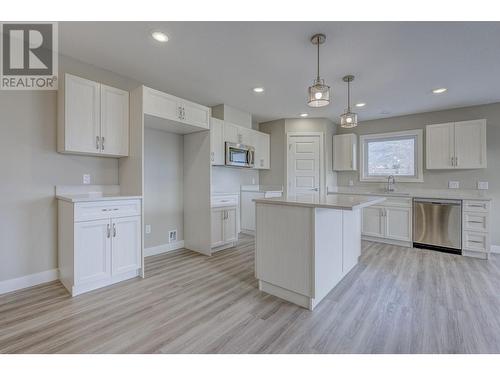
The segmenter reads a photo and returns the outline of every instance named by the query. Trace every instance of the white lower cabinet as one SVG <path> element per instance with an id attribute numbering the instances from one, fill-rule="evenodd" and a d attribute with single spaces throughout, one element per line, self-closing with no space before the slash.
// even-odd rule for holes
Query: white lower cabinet
<path id="1" fill-rule="evenodd" d="M 486 259 L 488 258 L 491 246 L 490 221 L 490 202 L 483 200 L 464 200 L 462 208 L 462 255 Z"/>
<path id="2" fill-rule="evenodd" d="M 363 209 L 362 222 L 362 234 L 364 238 L 376 241 L 383 242 L 397 243 L 402 245 L 411 246 L 412 240 L 412 211 L 410 198 L 387 198 L 387 200 L 380 205 L 371 206 Z"/>
<path id="3" fill-rule="evenodd" d="M 219 207 L 217 208 L 212 208 L 211 219 L 211 229 L 212 237 L 211 242 L 214 249 L 222 247 L 234 246 L 237 241 L 238 234 L 237 225 L 237 207 Z"/>
<path id="4" fill-rule="evenodd" d="M 138 205 L 140 206 L 140 201 L 128 201 L 105 202 L 100 208 L 97 202 L 73 203 L 65 201 L 59 201 L 58 209 L 59 213 L 58 235 L 59 239 L 59 263 L 60 279 L 63 284 L 73 296 L 127 279 L 138 276 L 141 265 L 141 216 L 120 216 L 127 212 L 122 208 Z M 89 220 L 81 221 L 82 216 L 77 214 L 82 210 L 90 207 L 94 208 L 95 216 L 83 216 Z"/>

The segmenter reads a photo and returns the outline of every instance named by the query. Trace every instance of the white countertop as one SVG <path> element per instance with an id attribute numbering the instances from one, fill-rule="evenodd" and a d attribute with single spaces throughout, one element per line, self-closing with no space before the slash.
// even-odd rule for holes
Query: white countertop
<path id="1" fill-rule="evenodd" d="M 322 208 L 346 210 L 353 210 L 369 206 L 380 203 L 386 200 L 386 198 L 379 196 L 356 195 L 338 194 L 332 194 L 325 197 L 313 200 L 308 198 L 291 196 L 285 196 L 277 198 L 257 199 L 253 200 L 258 203 L 296 206 L 314 208 Z"/>
<path id="2" fill-rule="evenodd" d="M 457 199 L 461 200 L 465 199 L 470 200 L 493 200 L 485 192 L 480 190 L 450 189 L 429 189 L 397 190 L 394 192 L 386 192 L 381 189 L 373 188 L 374 189 L 354 187 L 338 187 L 338 191 L 334 192 L 329 192 L 328 195 L 352 195 L 375 196 L 407 198 L 417 198 L 440 199 Z"/>
<path id="3" fill-rule="evenodd" d="M 56 198 L 65 201 L 73 203 L 80 202 L 104 201 L 122 200 L 135 199 L 142 199 L 142 196 L 133 196 L 117 195 L 111 194 L 113 195 L 99 194 L 87 193 L 85 194 L 66 194 L 56 195 Z"/>

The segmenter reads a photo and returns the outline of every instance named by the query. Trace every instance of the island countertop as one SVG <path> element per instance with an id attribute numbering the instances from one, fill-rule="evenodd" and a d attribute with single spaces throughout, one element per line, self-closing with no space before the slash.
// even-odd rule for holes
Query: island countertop
<path id="1" fill-rule="evenodd" d="M 291 196 L 290 195 L 276 198 L 259 198 L 253 200 L 257 203 L 294 206 L 314 208 L 322 208 L 346 210 L 351 210 L 358 209 L 380 203 L 386 200 L 387 198 L 380 196 L 352 195 L 342 194 L 337 195 L 329 195 L 315 199 L 303 197 Z"/>

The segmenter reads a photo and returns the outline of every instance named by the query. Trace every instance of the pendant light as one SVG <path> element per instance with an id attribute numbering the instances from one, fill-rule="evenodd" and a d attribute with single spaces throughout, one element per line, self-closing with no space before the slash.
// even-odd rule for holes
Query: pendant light
<path id="1" fill-rule="evenodd" d="M 344 128 L 353 128 L 357 126 L 357 114 L 352 112 L 351 113 L 350 98 L 350 83 L 356 78 L 352 75 L 347 75 L 343 77 L 343 81 L 347 83 L 347 104 L 348 102 L 346 112 L 341 115 L 340 118 L 341 121 L 340 126 Z"/>
<path id="2" fill-rule="evenodd" d="M 312 107 L 322 107 L 328 105 L 330 102 L 330 87 L 324 83 L 324 80 L 320 78 L 319 71 L 319 52 L 320 44 L 324 43 L 327 37 L 323 34 L 316 34 L 311 37 L 311 42 L 315 45 L 317 45 L 317 76 L 314 81 L 313 85 L 308 88 L 308 99 L 307 104 Z"/>

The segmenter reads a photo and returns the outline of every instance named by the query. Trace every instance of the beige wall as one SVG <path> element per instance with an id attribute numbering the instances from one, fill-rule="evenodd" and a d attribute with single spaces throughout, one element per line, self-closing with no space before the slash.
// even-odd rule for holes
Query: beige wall
<path id="1" fill-rule="evenodd" d="M 331 189 L 337 185 L 336 174 L 332 169 L 332 137 L 335 132 L 335 125 L 328 119 L 319 118 L 317 119 L 299 119 L 282 119 L 259 124 L 259 130 L 270 135 L 271 153 L 271 169 L 260 171 L 260 183 L 264 185 L 286 185 L 286 133 L 291 132 L 320 132 L 324 133 L 324 138 L 326 154 L 325 167 L 326 172 L 325 181 L 328 188 Z"/>
<path id="2" fill-rule="evenodd" d="M 183 240 L 183 152 L 183 136 L 159 130 L 145 128 L 144 155 L 144 225 L 151 225 L 152 229 L 151 234 L 145 234 L 145 248 L 168 244 L 168 231 L 177 229 L 177 241 Z"/>
<path id="3" fill-rule="evenodd" d="M 44 91 L 0 91 L 0 267 L 0 281 L 24 276 L 57 268 L 57 220 L 56 201 L 54 197 L 54 186 L 59 185 L 82 184 L 82 174 L 91 174 L 92 184 L 118 184 L 117 159 L 96 157 L 65 155 L 56 152 L 56 92 Z M 59 62 L 62 72 L 67 71 L 76 75 L 100 81 L 120 88 L 127 89 L 134 86 L 134 82 L 107 71 L 66 58 L 61 58 Z"/>
<path id="4" fill-rule="evenodd" d="M 487 147 L 488 169 L 450 171 L 442 170 L 424 170 L 424 183 L 400 183 L 407 187 L 447 189 L 449 180 L 459 181 L 461 189 L 476 189 L 477 181 L 489 181 L 489 189 L 488 194 L 493 198 L 492 223 L 500 222 L 500 103 L 486 105 L 469 107 L 390 118 L 361 122 L 354 130 L 342 129 L 338 133 L 355 133 L 359 135 L 425 128 L 426 124 L 478 119 L 487 119 Z M 378 183 L 360 182 L 358 172 L 338 172 L 338 186 L 346 186 L 351 179 L 357 186 L 373 186 Z M 500 245 L 500 233 L 493 224 L 492 230 L 493 234 L 492 240 L 493 244 Z"/>

